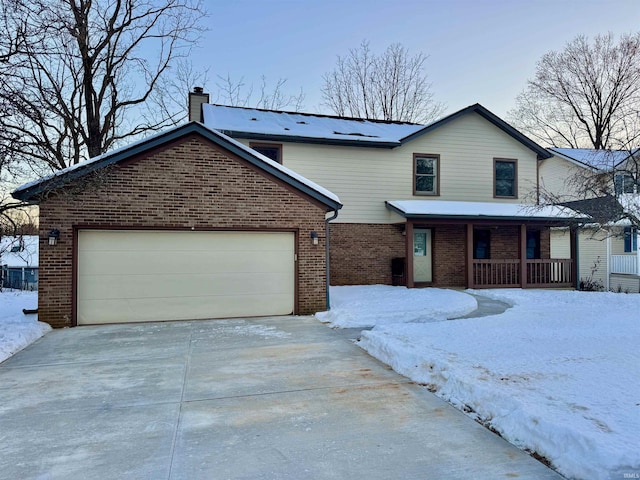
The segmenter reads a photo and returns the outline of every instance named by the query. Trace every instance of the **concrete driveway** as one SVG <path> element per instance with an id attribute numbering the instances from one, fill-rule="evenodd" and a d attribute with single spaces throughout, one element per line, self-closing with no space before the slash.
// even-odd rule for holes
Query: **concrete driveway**
<path id="1" fill-rule="evenodd" d="M 86 327 L 55 331 L 0 365 L 0 479 L 210 479 L 501 479 L 555 479 L 559 476 L 422 388 L 367 355 L 349 340 L 349 332 L 332 330 L 309 317 L 283 317 L 277 318 L 182 322 Z"/>

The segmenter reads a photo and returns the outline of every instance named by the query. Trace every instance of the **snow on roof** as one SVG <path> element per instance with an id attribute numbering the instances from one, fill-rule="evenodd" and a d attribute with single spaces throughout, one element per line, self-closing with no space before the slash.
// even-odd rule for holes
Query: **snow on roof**
<path id="1" fill-rule="evenodd" d="M 400 140 L 424 128 L 422 125 L 400 122 L 392 122 L 373 120 L 345 118 L 321 115 L 234 107 L 210 104 L 203 104 L 203 117 L 205 125 L 216 130 L 247 133 L 256 135 L 298 137 L 314 139 L 345 141 L 367 144 L 387 143 L 395 143 L 400 144 Z"/>
<path id="2" fill-rule="evenodd" d="M 39 237 L 35 235 L 14 236 L 3 236 L 0 240 L 0 265 L 11 267 L 38 267 L 39 263 Z"/>
<path id="3" fill-rule="evenodd" d="M 585 216 L 566 207 L 547 205 L 533 205 L 498 203 L 430 200 L 397 200 L 386 202 L 389 207 L 407 217 L 445 217 L 512 218 L 535 219 L 564 219 L 581 218 Z"/>
<path id="4" fill-rule="evenodd" d="M 611 169 L 628 158 L 632 152 L 621 150 L 608 150 L 586 149 L 560 148 L 555 147 L 547 149 L 559 155 L 586 165 L 599 170 L 607 170 Z M 634 154 L 639 150 L 637 149 L 633 151 Z"/>
<path id="5" fill-rule="evenodd" d="M 119 155 L 127 155 L 127 151 L 136 152 L 146 144 L 153 145 L 172 132 L 176 132 L 193 124 L 195 128 L 204 128 L 207 134 L 217 137 L 223 141 L 231 144 L 245 153 L 257 159 L 275 169 L 281 173 L 300 183 L 305 185 L 328 199 L 341 203 L 338 196 L 321 186 L 286 167 L 268 158 L 247 146 L 216 130 L 198 122 L 193 122 L 189 124 L 167 130 L 129 144 L 121 148 L 116 149 L 56 172 L 50 175 L 25 184 L 17 188 L 13 193 L 23 192 L 33 187 L 83 168 L 89 167 L 100 162 L 107 162 L 109 158 Z"/>

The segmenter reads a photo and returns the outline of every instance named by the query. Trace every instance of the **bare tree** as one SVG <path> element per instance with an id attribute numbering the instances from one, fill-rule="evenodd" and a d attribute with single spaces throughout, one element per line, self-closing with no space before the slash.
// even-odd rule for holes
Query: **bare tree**
<path id="1" fill-rule="evenodd" d="M 322 92 L 324 102 L 336 115 L 373 119 L 425 123 L 433 120 L 443 113 L 444 105 L 436 101 L 425 71 L 426 56 L 421 53 L 411 56 L 406 48 L 400 44 L 392 44 L 380 55 L 371 52 L 368 41 L 363 41 L 359 48 L 350 50 L 345 57 L 338 56 L 335 70 L 324 75 L 324 84 Z"/>
<path id="2" fill-rule="evenodd" d="M 613 34 L 597 35 L 591 43 L 588 37 L 581 35 L 569 42 L 561 52 L 552 51 L 544 55 L 537 64 L 535 76 L 516 100 L 516 107 L 507 114 L 510 122 L 528 135 L 546 145 L 559 147 L 605 149 L 621 149 L 628 143 L 629 139 L 637 137 L 638 117 L 640 110 L 640 33 L 624 35 L 616 42 Z"/>
<path id="3" fill-rule="evenodd" d="M 292 110 L 297 112 L 302 110 L 305 95 L 301 87 L 298 93 L 294 95 L 285 93 L 285 87 L 287 80 L 282 78 L 278 79 L 275 85 L 269 86 L 266 76 L 262 75 L 260 80 L 259 93 L 256 97 L 254 83 L 246 84 L 243 76 L 238 80 L 234 80 L 228 73 L 226 77 L 218 75 L 218 81 L 216 82 L 217 92 L 216 103 L 232 106 L 256 108 L 274 110 Z"/>
<path id="4" fill-rule="evenodd" d="M 150 131 L 155 131 L 175 121 L 175 112 L 153 110 L 156 104 L 151 101 L 171 67 L 180 59 L 188 56 L 201 31 L 198 23 L 204 14 L 199 0 L 1 0 L 2 16 L 6 28 L 0 47 L 5 53 L 0 64 L 0 104 L 4 113 L 0 118 L 0 142 L 13 162 L 29 164 L 38 174 L 57 170 L 101 154 L 126 140 Z"/>

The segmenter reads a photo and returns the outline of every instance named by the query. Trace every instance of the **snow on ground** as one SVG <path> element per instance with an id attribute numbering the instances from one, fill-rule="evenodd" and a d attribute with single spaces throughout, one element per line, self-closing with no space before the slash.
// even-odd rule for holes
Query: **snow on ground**
<path id="1" fill-rule="evenodd" d="M 329 323 L 333 326 L 344 328 L 363 328 L 386 324 L 397 323 L 439 321 L 466 315 L 477 308 L 477 303 L 474 298 L 464 293 L 450 290 L 432 288 L 422 289 L 408 289 L 404 287 L 396 287 L 384 285 L 375 285 L 371 286 L 341 286 L 331 287 L 330 292 L 331 311 L 315 313 L 316 318 L 325 323 Z"/>
<path id="2" fill-rule="evenodd" d="M 37 321 L 37 315 L 24 315 L 22 309 L 33 309 L 37 308 L 37 292 L 23 291 L 16 291 L 6 289 L 0 293 L 0 363 L 35 341 L 46 333 L 51 330 L 50 326 L 44 323 Z"/>
<path id="3" fill-rule="evenodd" d="M 558 471 L 569 478 L 588 479 L 640 478 L 640 450 L 638 440 L 640 425 L 640 362 L 638 356 L 640 341 L 640 295 L 567 291 L 515 290 L 485 290 L 472 292 L 515 305 L 502 314 L 488 317 L 426 323 L 380 323 L 372 330 L 361 333 L 360 346 L 374 356 L 415 381 L 426 385 L 439 396 L 496 430 L 513 444 L 547 457 Z M 371 308 L 361 306 L 363 292 L 356 289 L 356 302 L 349 302 L 347 289 L 338 295 L 346 319 L 351 323 L 361 307 L 367 316 Z M 410 306 L 407 317 L 415 320 L 416 315 L 411 298 L 413 292 L 425 303 L 429 290 L 411 290 L 403 293 L 406 304 Z M 341 324 L 340 314 L 336 314 L 332 323 Z M 402 315 L 402 311 L 394 311 L 394 317 Z"/>

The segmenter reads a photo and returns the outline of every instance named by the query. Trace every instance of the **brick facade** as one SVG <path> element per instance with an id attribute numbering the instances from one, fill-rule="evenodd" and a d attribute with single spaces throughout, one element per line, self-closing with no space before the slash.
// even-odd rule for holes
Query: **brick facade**
<path id="1" fill-rule="evenodd" d="M 391 262 L 394 257 L 405 257 L 405 238 L 402 234 L 402 226 L 379 224 L 330 223 L 330 279 L 332 285 L 357 285 L 392 284 Z"/>
<path id="2" fill-rule="evenodd" d="M 392 284 L 391 262 L 393 258 L 406 256 L 405 244 L 406 238 L 402 233 L 404 225 L 330 223 L 330 255 L 331 285 Z M 465 288 L 467 283 L 466 270 L 466 224 L 416 225 L 415 228 L 428 228 L 432 230 L 433 268 L 433 281 L 428 286 Z M 520 244 L 520 225 L 503 226 L 487 226 L 491 233 L 491 259 L 518 259 Z M 540 228 L 541 258 L 546 259 L 550 258 L 550 228 Z"/>
<path id="3" fill-rule="evenodd" d="M 297 314 L 309 314 L 326 309 L 324 227 L 325 207 L 198 135 L 189 135 L 162 148 L 105 169 L 99 174 L 81 178 L 82 188 L 76 184 L 66 190 L 50 193 L 40 204 L 40 254 L 39 319 L 56 327 L 72 326 L 73 279 L 75 230 L 79 227 L 140 229 L 231 230 L 284 230 L 297 232 Z M 46 236 L 53 227 L 61 232 L 58 246 L 48 246 Z M 311 230 L 319 234 L 319 245 L 313 245 L 309 238 Z"/>

